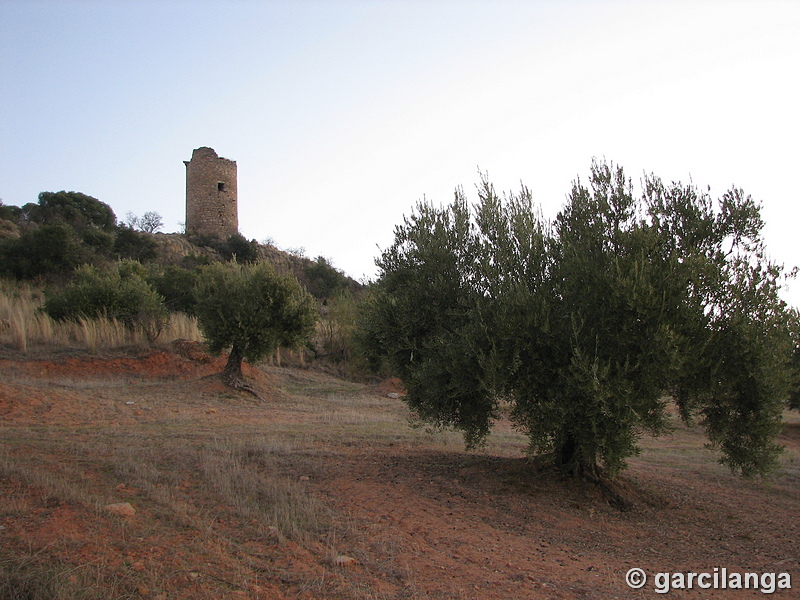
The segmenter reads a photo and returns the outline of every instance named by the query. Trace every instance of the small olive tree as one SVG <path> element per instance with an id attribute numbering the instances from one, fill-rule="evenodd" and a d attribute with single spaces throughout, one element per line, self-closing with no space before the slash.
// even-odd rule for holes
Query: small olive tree
<path id="1" fill-rule="evenodd" d="M 195 309 L 199 324 L 212 352 L 218 353 L 230 347 L 229 357 L 223 372 L 223 380 L 231 387 L 258 395 L 245 381 L 242 372 L 242 359 L 257 363 L 280 347 L 294 347 L 308 340 L 314 329 L 317 313 L 312 297 L 299 284 L 293 276 L 277 273 L 270 264 L 263 262 L 245 265 L 236 263 L 215 263 L 201 268 L 194 290 L 196 300 Z"/>

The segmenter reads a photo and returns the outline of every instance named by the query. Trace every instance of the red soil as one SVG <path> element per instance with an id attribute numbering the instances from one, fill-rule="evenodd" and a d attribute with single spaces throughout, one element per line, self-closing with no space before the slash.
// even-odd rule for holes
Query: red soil
<path id="1" fill-rule="evenodd" d="M 307 441 L 296 471 L 286 473 L 332 508 L 341 526 L 334 531 L 293 541 L 269 534 L 262 524 L 243 521 L 205 495 L 202 481 L 191 474 L 150 491 L 113 481 L 99 458 L 106 450 L 71 467 L 98 495 L 138 506 L 134 517 L 117 517 L 47 487 L 47 477 L 35 480 L 2 466 L 2 459 L 45 447 L 36 439 L 56 439 L 39 457 L 43 474 L 65 467 L 56 440 L 79 442 L 100 426 L 145 437 L 166 422 L 202 432 L 265 431 L 325 420 L 296 408 L 281 387 L 293 376 L 289 370 L 247 368 L 246 374 L 270 403 L 266 405 L 226 389 L 217 378 L 225 360 L 207 356 L 197 346 L 133 356 L 75 357 L 58 360 L 0 360 L 0 435 L 15 444 L 0 443 L 0 573 L 19 555 L 61 566 L 77 587 L 90 580 L 123 597 L 197 600 L 207 598 L 311 599 L 315 598 L 592 599 L 657 598 L 651 581 L 643 590 L 631 590 L 623 580 L 631 566 L 653 573 L 712 569 L 791 573 L 793 589 L 775 591 L 775 598 L 800 598 L 800 473 L 791 463 L 782 477 L 768 482 L 743 482 L 716 465 L 710 454 L 704 460 L 697 431 L 680 429 L 674 437 L 676 460 L 636 459 L 611 493 L 593 486 L 536 473 L 520 455 L 463 452 L 462 448 L 403 441 L 371 444 L 345 439 L 324 445 Z M 663 598 L 763 598 L 759 590 L 693 590 L 673 590 Z M 392 403 L 386 395 L 403 393 L 399 380 L 362 388 L 379 403 Z M 782 439 L 795 461 L 800 449 L 800 423 L 786 427 Z M 185 508 L 185 514 L 163 515 L 151 499 L 163 493 Z M 342 567 L 331 560 L 341 553 L 356 559 Z M 319 375 L 320 382 L 334 385 L 336 380 Z M 661 443 L 645 441 L 646 449 Z"/>

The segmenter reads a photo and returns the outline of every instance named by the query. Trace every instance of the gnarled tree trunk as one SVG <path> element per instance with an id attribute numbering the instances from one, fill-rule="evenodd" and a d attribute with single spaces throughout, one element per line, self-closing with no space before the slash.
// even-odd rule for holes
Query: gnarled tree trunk
<path id="1" fill-rule="evenodd" d="M 234 343 L 231 350 L 225 367 L 222 373 L 222 379 L 225 384 L 238 391 L 244 391 L 250 393 L 259 399 L 265 400 L 244 378 L 242 370 L 243 353 L 238 344 Z"/>

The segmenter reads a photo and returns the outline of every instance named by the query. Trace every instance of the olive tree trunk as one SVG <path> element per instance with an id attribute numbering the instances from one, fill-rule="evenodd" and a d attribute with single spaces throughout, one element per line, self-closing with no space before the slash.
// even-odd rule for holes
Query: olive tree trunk
<path id="1" fill-rule="evenodd" d="M 264 401 L 264 399 L 245 379 L 242 371 L 243 353 L 239 345 L 234 343 L 232 347 L 226 364 L 222 373 L 222 379 L 225 384 L 238 391 L 245 391 Z"/>

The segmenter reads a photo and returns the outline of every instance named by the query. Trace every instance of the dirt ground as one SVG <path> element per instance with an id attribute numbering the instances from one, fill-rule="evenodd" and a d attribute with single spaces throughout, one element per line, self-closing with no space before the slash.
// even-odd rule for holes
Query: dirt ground
<path id="1" fill-rule="evenodd" d="M 742 481 L 717 463 L 698 429 L 678 425 L 672 436 L 642 440 L 642 450 L 611 492 L 537 471 L 524 456 L 525 440 L 506 422 L 499 423 L 484 450 L 466 452 L 457 435 L 412 427 L 398 381 L 359 385 L 310 370 L 270 367 L 245 370 L 268 402 L 230 391 L 215 376 L 224 365 L 190 344 L 169 350 L 94 356 L 75 354 L 0 358 L 0 598 L 305 599 L 511 599 L 763 598 L 770 580 L 761 578 L 756 589 L 665 589 L 657 587 L 657 574 L 664 573 L 787 573 L 792 586 L 767 595 L 787 599 L 800 597 L 800 414 L 785 413 L 783 472 L 768 480 Z M 643 568 L 648 582 L 634 590 L 624 580 L 631 568 Z M 109 504 L 129 503 L 135 513 L 125 517 L 109 511 Z"/>

